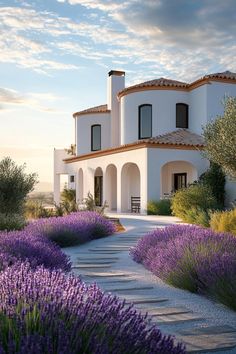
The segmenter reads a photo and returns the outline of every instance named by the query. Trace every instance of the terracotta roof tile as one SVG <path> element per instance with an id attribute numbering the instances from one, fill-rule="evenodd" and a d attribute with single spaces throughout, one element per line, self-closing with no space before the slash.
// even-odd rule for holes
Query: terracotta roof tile
<path id="1" fill-rule="evenodd" d="M 185 129 L 180 129 L 175 131 L 147 139 L 145 139 L 138 142 L 145 142 L 153 144 L 174 145 L 194 146 L 199 147 L 203 147 L 204 145 L 204 141 L 202 136 L 196 134 Z"/>
<path id="2" fill-rule="evenodd" d="M 226 71 L 221 73 L 215 73 L 206 75 L 202 78 L 212 78 L 229 79 L 236 80 L 236 73 L 234 73 L 230 71 Z"/>
<path id="3" fill-rule="evenodd" d="M 139 88 L 158 87 L 180 87 L 184 88 L 188 87 L 188 84 L 184 82 L 174 80 L 163 78 L 158 78 L 160 79 L 156 79 L 148 81 L 138 84 L 128 87 L 121 91 L 119 94 L 130 90 L 133 89 Z"/>
<path id="4" fill-rule="evenodd" d="M 86 154 L 76 156 L 64 159 L 65 163 L 71 163 L 76 161 L 90 159 L 99 156 L 103 156 L 121 152 L 128 151 L 145 147 L 150 147 L 151 144 L 153 147 L 172 148 L 172 144 L 174 150 L 179 148 L 188 150 L 189 149 L 194 150 L 198 148 L 203 150 L 204 146 L 204 141 L 201 136 L 184 129 L 180 129 L 169 133 L 148 139 L 144 139 L 136 141 L 136 142 L 123 145 L 116 147 L 109 148 Z"/>
<path id="5" fill-rule="evenodd" d="M 73 117 L 80 115 L 90 114 L 97 113 L 109 113 L 110 111 L 109 109 L 108 111 L 107 104 L 103 104 L 105 105 L 101 105 L 89 108 L 82 111 L 77 112 L 73 114 Z"/>
<path id="6" fill-rule="evenodd" d="M 188 83 L 169 79 L 163 78 L 161 78 L 144 82 L 139 84 L 128 87 L 124 89 L 118 93 L 118 97 L 122 97 L 124 95 L 130 92 L 135 92 L 140 90 L 160 88 L 171 88 L 183 90 L 190 90 L 198 84 L 200 84 L 206 82 L 206 80 L 215 79 L 219 79 L 232 81 L 236 82 L 236 73 L 235 73 L 228 71 L 224 71 L 226 72 L 209 74 L 202 77 L 191 83 Z"/>

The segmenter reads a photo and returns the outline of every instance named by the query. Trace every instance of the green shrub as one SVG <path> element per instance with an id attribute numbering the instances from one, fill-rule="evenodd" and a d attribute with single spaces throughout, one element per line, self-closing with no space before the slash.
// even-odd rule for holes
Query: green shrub
<path id="1" fill-rule="evenodd" d="M 199 182 L 211 188 L 213 194 L 217 201 L 219 207 L 222 208 L 224 207 L 225 191 L 225 183 L 226 181 L 224 172 L 223 172 L 221 167 L 215 163 L 211 163 L 209 169 L 199 177 Z"/>
<path id="2" fill-rule="evenodd" d="M 23 229 L 26 224 L 25 220 L 23 216 L 18 214 L 7 215 L 2 213 L 0 213 L 0 230 L 7 230 L 5 231 L 18 230 Z"/>
<path id="3" fill-rule="evenodd" d="M 169 199 L 162 199 L 164 200 L 154 201 L 149 201 L 147 205 L 147 211 L 148 215 L 171 215 L 171 200 Z"/>
<path id="4" fill-rule="evenodd" d="M 28 199 L 26 202 L 25 207 L 25 216 L 27 220 L 32 219 L 44 218 L 53 216 L 54 214 L 53 210 L 52 209 L 48 209 L 44 207 L 41 201 Z"/>
<path id="5" fill-rule="evenodd" d="M 201 225 L 205 227 L 209 227 L 210 219 L 210 210 L 204 210 L 198 207 L 192 207 L 191 209 L 187 210 L 186 211 L 186 219 L 185 221 L 192 224 L 196 224 Z"/>
<path id="6" fill-rule="evenodd" d="M 89 192 L 84 200 L 84 210 L 89 211 L 94 211 L 102 215 L 104 215 L 105 210 L 108 206 L 107 202 L 105 201 L 102 206 L 98 206 L 97 207 L 96 202 L 92 194 Z"/>
<path id="7" fill-rule="evenodd" d="M 29 192 L 33 191 L 34 187 L 37 182 L 37 176 L 35 173 L 31 174 L 27 174 L 25 171 L 26 165 L 18 166 L 8 157 L 7 157 L 0 161 L 0 213 L 9 215 L 16 214 L 23 214 L 24 205 Z"/>
<path id="8" fill-rule="evenodd" d="M 217 202 L 210 188 L 205 185 L 197 184 L 190 186 L 186 188 L 181 189 L 176 192 L 173 197 L 171 207 L 174 215 L 181 218 L 183 221 L 192 223 L 192 222 L 196 223 L 196 220 L 205 219 L 210 210 L 214 210 L 218 208 Z"/>
<path id="9" fill-rule="evenodd" d="M 210 225 L 211 227 L 214 231 L 223 232 L 227 232 L 231 233 L 236 236 L 236 208 L 235 208 L 232 210 L 220 212 L 216 212 L 212 213 L 210 221 Z"/>

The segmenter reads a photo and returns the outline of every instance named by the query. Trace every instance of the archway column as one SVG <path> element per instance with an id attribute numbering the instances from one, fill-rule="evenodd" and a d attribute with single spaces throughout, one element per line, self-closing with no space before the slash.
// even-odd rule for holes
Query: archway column
<path id="1" fill-rule="evenodd" d="M 107 180 L 106 172 L 104 170 L 103 173 L 103 179 L 102 194 L 102 205 L 106 202 L 107 204 L 107 190 L 106 186 Z"/>
<path id="2" fill-rule="evenodd" d="M 57 206 L 60 202 L 60 174 L 54 174 L 54 201 Z"/>
<path id="3" fill-rule="evenodd" d="M 122 169 L 120 165 L 118 168 L 117 166 L 117 213 L 121 213 L 122 194 L 121 187 L 121 171 Z"/>
<path id="4" fill-rule="evenodd" d="M 147 214 L 147 210 L 148 194 L 148 181 L 147 170 L 146 165 L 144 169 L 140 171 L 140 195 L 141 199 L 140 212 L 142 214 Z"/>

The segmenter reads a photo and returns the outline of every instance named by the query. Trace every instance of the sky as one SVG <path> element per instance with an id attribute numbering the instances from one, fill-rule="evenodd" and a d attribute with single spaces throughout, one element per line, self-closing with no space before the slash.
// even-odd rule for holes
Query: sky
<path id="1" fill-rule="evenodd" d="M 74 140 L 74 121 L 71 114 L 86 108 L 106 103 L 106 83 L 107 73 L 111 70 L 124 70 L 126 74 L 126 86 L 156 78 L 163 77 L 190 82 L 206 74 L 230 70 L 236 72 L 236 0 L 115 0 L 37 0 L 33 1 L 21 0 L 0 1 L 0 159 L 8 155 L 18 164 L 26 163 L 27 172 L 37 172 L 42 186 L 52 189 L 53 173 L 53 148 L 67 148 Z"/>

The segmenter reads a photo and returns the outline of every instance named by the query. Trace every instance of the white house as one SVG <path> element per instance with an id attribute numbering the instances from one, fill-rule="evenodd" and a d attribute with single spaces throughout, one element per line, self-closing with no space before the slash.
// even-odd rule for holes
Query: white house
<path id="1" fill-rule="evenodd" d="M 180 188 L 195 180 L 207 169 L 209 162 L 202 157 L 201 150 L 204 144 L 201 134 L 202 128 L 207 122 L 223 112 L 222 99 L 226 96 L 236 96 L 236 74 L 228 71 L 221 73 L 207 75 L 190 84 L 163 78 L 149 81 L 125 88 L 125 72 L 111 70 L 108 75 L 107 104 L 87 109 L 73 114 L 75 122 L 75 153 L 72 157 L 64 150 L 54 150 L 54 197 L 57 204 L 60 200 L 60 174 L 68 174 L 68 183 L 70 188 L 75 188 L 77 200 L 82 201 L 90 191 L 95 197 L 99 205 L 107 201 L 110 210 L 115 210 L 119 212 L 126 212 L 131 210 L 131 197 L 137 197 L 138 203 L 140 199 L 141 212 L 145 214 L 148 200 L 158 200 L 171 194 L 171 192 Z M 236 183 L 228 180 L 227 187 L 227 194 L 228 202 L 236 198 Z"/>

